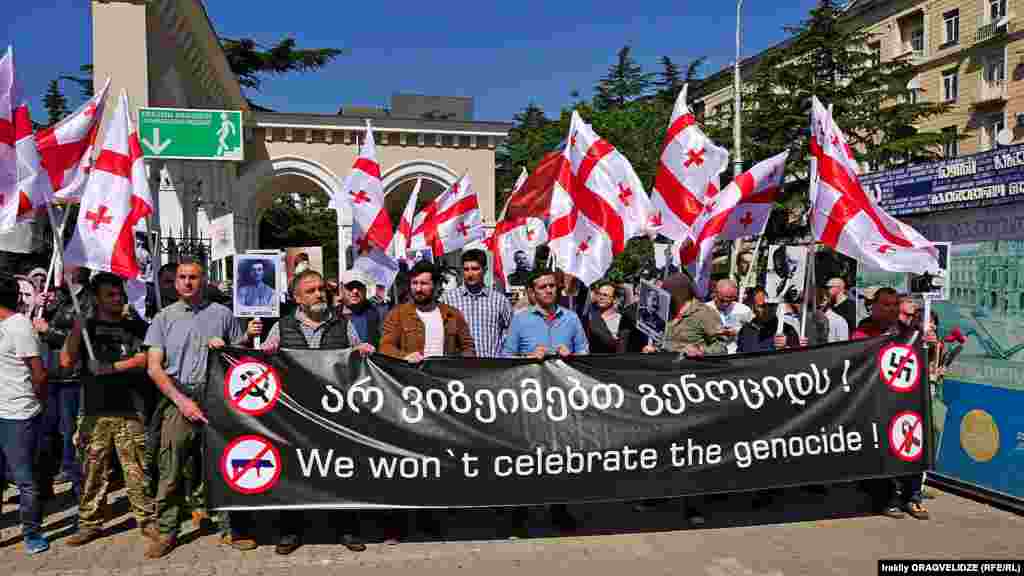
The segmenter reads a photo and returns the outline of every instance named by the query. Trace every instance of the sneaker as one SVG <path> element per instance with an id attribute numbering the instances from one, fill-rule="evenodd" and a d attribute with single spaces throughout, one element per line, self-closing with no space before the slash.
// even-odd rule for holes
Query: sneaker
<path id="1" fill-rule="evenodd" d="M 700 527 L 704 525 L 706 521 L 704 516 L 698 511 L 694 510 L 688 510 L 686 514 L 687 519 L 691 526 Z"/>
<path id="2" fill-rule="evenodd" d="M 298 536 L 293 534 L 288 534 L 281 537 L 278 544 L 275 547 L 275 553 L 278 555 L 289 555 L 300 547 L 300 542 Z"/>
<path id="3" fill-rule="evenodd" d="M 221 539 L 222 544 L 228 545 L 237 550 L 242 551 L 249 551 L 257 548 L 257 544 L 255 540 L 249 537 L 239 535 L 238 537 L 230 534 L 222 534 Z"/>
<path id="4" fill-rule="evenodd" d="M 53 485 L 60 484 L 69 483 L 71 480 L 70 475 L 63 471 L 60 471 L 53 479 Z"/>
<path id="5" fill-rule="evenodd" d="M 364 552 L 367 548 L 360 538 L 351 534 L 344 534 L 342 537 L 342 543 L 349 551 L 356 552 Z"/>
<path id="6" fill-rule="evenodd" d="M 144 557 L 148 559 L 157 559 L 167 555 L 176 545 L 176 537 L 173 535 L 165 535 L 161 534 L 156 540 L 150 542 L 144 553 Z"/>
<path id="7" fill-rule="evenodd" d="M 26 552 L 30 555 L 32 555 L 47 551 L 49 548 L 49 544 L 47 540 L 44 536 L 37 534 L 31 534 L 23 536 Z"/>
<path id="8" fill-rule="evenodd" d="M 897 519 L 901 519 L 905 517 L 904 511 L 897 505 L 889 505 L 883 510 L 882 514 L 890 518 Z"/>
<path id="9" fill-rule="evenodd" d="M 66 542 L 67 545 L 73 547 L 78 547 L 89 543 L 101 536 L 101 530 L 97 529 L 80 529 L 73 534 Z"/>
<path id="10" fill-rule="evenodd" d="M 930 518 L 930 515 L 926 508 L 921 504 L 916 502 L 911 502 L 907 504 L 905 509 L 908 514 L 916 519 L 922 520 L 926 520 Z"/>

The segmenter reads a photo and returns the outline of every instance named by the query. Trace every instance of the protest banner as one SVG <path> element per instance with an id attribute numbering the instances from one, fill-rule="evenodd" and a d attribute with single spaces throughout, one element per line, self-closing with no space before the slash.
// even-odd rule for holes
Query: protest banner
<path id="1" fill-rule="evenodd" d="M 462 507 L 609 501 L 763 489 L 918 474 L 928 468 L 931 456 L 923 354 L 918 343 L 882 338 L 767 354 L 685 359 L 674 354 L 585 356 L 563 360 L 438 358 L 416 365 L 377 355 L 365 359 L 350 350 L 283 350 L 272 356 L 249 350 L 229 349 L 212 356 L 205 407 L 211 425 L 205 427 L 207 485 L 212 509 Z"/>

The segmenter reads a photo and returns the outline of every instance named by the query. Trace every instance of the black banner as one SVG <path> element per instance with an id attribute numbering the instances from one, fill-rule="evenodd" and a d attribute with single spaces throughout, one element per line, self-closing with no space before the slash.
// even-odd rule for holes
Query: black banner
<path id="1" fill-rule="evenodd" d="M 205 408 L 211 424 L 206 427 L 207 475 L 211 507 L 225 509 L 297 507 L 461 507 L 622 500 L 759 489 L 921 473 L 928 467 L 930 431 L 923 349 L 888 337 L 795 351 L 690 360 L 670 355 L 617 355 L 535 360 L 443 358 L 412 365 L 379 355 L 364 359 L 348 350 L 287 350 L 271 356 L 236 349 L 212 356 Z"/>

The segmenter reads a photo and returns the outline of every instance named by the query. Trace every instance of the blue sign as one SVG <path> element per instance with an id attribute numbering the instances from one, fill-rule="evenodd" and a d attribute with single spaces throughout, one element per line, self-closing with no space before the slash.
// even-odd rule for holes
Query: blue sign
<path id="1" fill-rule="evenodd" d="M 891 170 L 862 175 L 860 181 L 865 191 L 872 195 L 886 212 L 897 217 L 933 212 L 998 205 L 1024 200 L 1024 144 L 925 164 L 917 164 Z"/>

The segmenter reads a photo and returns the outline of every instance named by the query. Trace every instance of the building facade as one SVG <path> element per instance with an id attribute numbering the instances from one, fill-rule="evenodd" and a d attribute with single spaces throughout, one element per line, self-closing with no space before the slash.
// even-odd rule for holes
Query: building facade
<path id="1" fill-rule="evenodd" d="M 943 153 L 948 157 L 989 150 L 997 146 L 1002 131 L 1005 144 L 1024 141 L 1024 63 L 1021 58 L 1024 47 L 1024 28 L 1018 19 L 1024 16 L 1024 0 L 852 0 L 846 8 L 845 25 L 870 32 L 874 36 L 868 47 L 880 62 L 906 56 L 912 58 L 917 73 L 907 86 L 914 101 L 946 102 L 951 105 L 949 112 L 922 121 L 917 128 L 929 131 L 943 131 L 961 138 L 950 138 Z M 730 67 L 708 78 L 712 90 L 695 99 L 694 108 L 709 117 L 731 113 L 733 98 Z M 760 59 L 757 54 L 743 61 L 740 75 L 748 78 Z"/>

